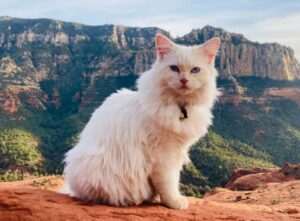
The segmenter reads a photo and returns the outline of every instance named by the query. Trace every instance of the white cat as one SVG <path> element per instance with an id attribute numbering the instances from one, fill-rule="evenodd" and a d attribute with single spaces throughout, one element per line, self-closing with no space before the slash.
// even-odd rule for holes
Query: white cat
<path id="1" fill-rule="evenodd" d="M 134 91 L 123 89 L 109 96 L 105 101 L 94 113 L 81 134 L 79 143 L 66 154 L 64 175 L 71 195 L 84 200 L 105 203 L 116 206 L 138 205 L 145 201 L 151 200 L 155 196 L 159 196 L 162 203 L 170 208 L 179 209 L 184 209 L 188 207 L 188 200 L 179 193 L 179 177 L 183 164 L 189 161 L 188 153 L 189 147 L 207 133 L 207 129 L 212 122 L 212 116 L 211 109 L 218 95 L 216 84 L 217 71 L 214 66 L 215 56 L 220 44 L 219 38 L 214 38 L 199 46 L 184 46 L 178 45 L 159 33 L 155 39 L 157 51 L 157 59 L 152 68 L 141 75 L 137 82 L 138 90 Z"/>

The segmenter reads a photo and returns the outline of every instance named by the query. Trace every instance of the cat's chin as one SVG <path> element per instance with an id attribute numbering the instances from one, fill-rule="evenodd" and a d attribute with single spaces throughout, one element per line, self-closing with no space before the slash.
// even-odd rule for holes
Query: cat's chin
<path id="1" fill-rule="evenodd" d="M 188 95 L 194 92 L 193 91 L 191 88 L 185 87 L 182 87 L 178 88 L 174 89 L 174 90 L 177 94 L 184 95 Z"/>

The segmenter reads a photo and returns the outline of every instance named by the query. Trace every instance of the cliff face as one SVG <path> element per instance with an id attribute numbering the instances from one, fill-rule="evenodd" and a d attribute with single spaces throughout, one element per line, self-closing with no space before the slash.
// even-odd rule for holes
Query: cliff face
<path id="1" fill-rule="evenodd" d="M 154 37 L 156 33 L 161 32 L 168 35 L 165 31 L 155 28 L 134 28 L 110 25 L 98 26 L 88 26 L 72 23 L 43 19 L 30 20 L 1 17 L 0 22 L 0 69 L 1 77 L 9 77 L 7 73 L 11 76 L 21 73 L 23 81 L 25 75 L 29 81 L 39 81 L 46 78 L 55 78 L 55 75 L 61 75 L 60 67 L 78 65 L 86 72 L 112 76 L 119 75 L 138 74 L 149 68 L 155 57 L 154 44 Z M 291 80 L 300 78 L 300 65 L 294 57 L 292 49 L 276 44 L 262 44 L 251 42 L 241 35 L 227 32 L 222 29 L 208 26 L 195 30 L 180 38 L 174 40 L 184 44 L 199 44 L 215 36 L 221 37 L 222 43 L 216 66 L 223 78 L 231 76 L 253 76 L 266 77 L 277 80 Z"/>
<path id="2" fill-rule="evenodd" d="M 97 91 L 95 84 L 102 76 L 122 76 L 137 75 L 150 68 L 155 58 L 154 39 L 156 33 L 161 32 L 168 35 L 165 31 L 157 28 L 135 28 L 111 25 L 97 26 L 89 26 L 45 19 L 19 19 L 7 17 L 0 17 L 0 93 L 9 95 L 9 102 L 5 99 L 0 100 L 0 106 L 7 112 L 16 112 L 22 103 L 18 98 L 21 93 L 27 98 L 29 90 L 34 99 L 26 103 L 33 103 L 41 109 L 45 109 L 44 104 L 58 108 L 65 105 L 63 100 L 75 103 L 88 103 L 90 98 L 87 96 Z M 199 44 L 215 36 L 221 37 L 222 43 L 216 64 L 222 78 L 234 80 L 234 76 L 253 76 L 266 77 L 277 80 L 291 80 L 300 78 L 300 67 L 293 55 L 292 49 L 276 44 L 260 44 L 251 42 L 241 35 L 227 32 L 222 29 L 207 26 L 202 29 L 194 30 L 181 38 L 175 39 L 178 43 L 189 44 Z M 12 96 L 6 91 L 19 91 Z"/>
<path id="3" fill-rule="evenodd" d="M 226 32 L 223 29 L 207 26 L 202 29 L 194 30 L 180 39 L 181 42 L 186 42 L 194 44 L 196 43 L 200 43 L 216 36 L 221 37 L 222 42 L 217 60 L 217 66 L 222 78 L 230 78 L 230 76 L 250 76 L 265 77 L 276 80 L 289 80 L 300 79 L 300 66 L 297 60 L 295 59 L 293 49 L 274 43 L 261 44 L 247 40 L 243 35 Z"/>

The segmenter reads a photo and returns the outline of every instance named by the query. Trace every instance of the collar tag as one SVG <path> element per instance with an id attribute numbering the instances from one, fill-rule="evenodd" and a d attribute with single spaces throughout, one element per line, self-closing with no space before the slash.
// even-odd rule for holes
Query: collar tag
<path id="1" fill-rule="evenodd" d="M 188 118 L 187 111 L 184 106 L 180 106 L 181 116 L 180 114 L 179 120 L 181 121 Z"/>

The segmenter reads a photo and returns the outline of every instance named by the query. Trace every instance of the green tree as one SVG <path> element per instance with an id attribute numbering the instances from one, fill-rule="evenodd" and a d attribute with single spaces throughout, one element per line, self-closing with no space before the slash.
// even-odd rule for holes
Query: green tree
<path id="1" fill-rule="evenodd" d="M 5 129 L 0 132 L 0 171 L 11 170 L 20 170 L 24 172 L 37 172 L 42 163 L 43 159 L 42 155 L 39 149 L 39 140 L 34 136 L 30 133 L 24 130 L 20 129 Z"/>

